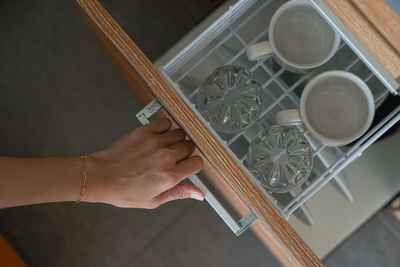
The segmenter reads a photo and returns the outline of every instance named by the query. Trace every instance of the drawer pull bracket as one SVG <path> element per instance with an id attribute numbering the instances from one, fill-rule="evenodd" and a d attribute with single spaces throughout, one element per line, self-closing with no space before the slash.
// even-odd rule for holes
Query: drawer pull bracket
<path id="1" fill-rule="evenodd" d="M 205 197 L 205 199 L 234 233 L 238 236 L 248 229 L 257 218 L 257 217 L 251 210 L 243 217 L 236 222 L 235 220 L 224 207 L 204 184 L 197 175 L 193 175 L 188 177 L 193 184 L 201 189 Z M 149 118 L 162 108 L 162 104 L 156 99 L 154 99 L 141 110 L 136 114 L 136 118 L 144 125 L 150 123 Z"/>

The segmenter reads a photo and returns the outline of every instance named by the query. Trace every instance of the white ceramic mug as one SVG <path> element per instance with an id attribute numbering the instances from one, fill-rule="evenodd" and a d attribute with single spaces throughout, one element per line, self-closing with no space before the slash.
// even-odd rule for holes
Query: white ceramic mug
<path id="1" fill-rule="evenodd" d="M 272 18 L 269 27 L 269 41 L 260 42 L 249 47 L 246 52 L 248 59 L 252 61 L 274 55 L 277 62 L 291 71 L 312 69 L 321 65 L 328 61 L 336 52 L 340 44 L 340 37 L 323 19 L 311 5 L 308 0 L 293 0 L 284 4 L 277 9 Z"/>
<path id="2" fill-rule="evenodd" d="M 374 105 L 374 100 L 369 88 L 360 78 L 351 73 L 343 71 L 327 71 L 316 76 L 307 84 L 301 96 L 299 109 L 290 109 L 281 111 L 276 114 L 276 119 L 278 124 L 287 125 L 294 125 L 304 123 L 311 135 L 322 143 L 328 146 L 339 146 L 347 144 L 358 138 L 367 131 L 371 124 L 373 119 L 375 110 Z"/>

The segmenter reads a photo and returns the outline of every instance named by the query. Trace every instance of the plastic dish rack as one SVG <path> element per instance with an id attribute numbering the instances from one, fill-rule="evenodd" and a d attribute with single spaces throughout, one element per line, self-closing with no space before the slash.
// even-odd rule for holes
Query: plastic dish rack
<path id="1" fill-rule="evenodd" d="M 272 194 L 267 192 L 245 167 L 244 163 L 249 144 L 254 137 L 264 128 L 275 123 L 274 118 L 277 111 L 284 109 L 299 107 L 299 97 L 306 83 L 317 74 L 329 70 L 342 70 L 354 73 L 366 82 L 373 94 L 376 106 L 380 105 L 390 93 L 397 94 L 397 84 L 387 79 L 387 74 L 380 71 L 379 65 L 337 19 L 331 17 L 330 11 L 324 5 L 320 5 L 314 0 L 310 1 L 334 29 L 340 33 L 342 40 L 340 47 L 333 58 L 319 68 L 301 73 L 293 73 L 281 67 L 271 58 L 254 62 L 248 61 L 245 54 L 246 49 L 252 44 L 268 39 L 268 24 L 275 10 L 286 1 L 278 0 L 240 0 L 193 41 L 183 49 L 177 55 L 164 65 L 158 67 L 175 89 L 210 129 L 241 166 L 287 220 L 293 213 L 305 215 L 308 222 L 312 225 L 312 220 L 304 203 L 320 189 L 333 179 L 340 193 L 351 202 L 353 201 L 351 191 L 346 184 L 346 177 L 340 172 L 357 157 L 400 119 L 400 107 L 396 108 L 375 126 L 367 131 L 362 137 L 350 145 L 342 147 L 327 147 L 312 138 L 306 129 L 299 126 L 300 131 L 307 137 L 313 150 L 314 163 L 313 172 L 305 184 L 300 188 L 289 193 L 281 194 Z M 251 124 L 241 133 L 231 135 L 217 132 L 212 129 L 210 125 L 197 111 L 195 105 L 200 84 L 217 67 L 231 64 L 240 65 L 249 69 L 262 84 L 263 92 L 264 109 L 260 118 L 255 122 Z"/>

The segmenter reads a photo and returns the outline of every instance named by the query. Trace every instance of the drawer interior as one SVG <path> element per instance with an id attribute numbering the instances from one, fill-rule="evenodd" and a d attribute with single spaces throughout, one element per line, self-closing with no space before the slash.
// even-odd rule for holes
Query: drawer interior
<path id="1" fill-rule="evenodd" d="M 330 70 L 342 70 L 350 72 L 361 78 L 369 87 L 373 95 L 377 109 L 391 93 L 371 70 L 354 51 L 351 45 L 342 41 L 334 57 L 319 68 L 299 73 L 292 72 L 278 65 L 273 57 L 254 62 L 248 61 L 245 52 L 249 45 L 268 39 L 268 24 L 275 10 L 286 1 L 278 0 L 252 0 L 250 1 L 239 1 L 189 45 L 167 63 L 159 67 L 161 72 L 172 84 L 177 92 L 182 96 L 192 109 L 196 111 L 195 105 L 200 85 L 215 68 L 225 65 L 240 65 L 250 70 L 255 78 L 261 82 L 264 107 L 262 114 L 256 122 L 252 123 L 242 132 L 235 134 L 228 134 L 214 131 L 216 136 L 225 147 L 234 157 L 239 165 L 244 168 L 248 147 L 252 139 L 264 128 L 275 124 L 275 114 L 280 110 L 298 107 L 301 93 L 308 81 L 318 74 Z M 304 127 L 298 126 L 300 132 L 304 134 L 310 142 L 313 152 L 314 164 L 312 174 L 300 188 L 285 194 L 268 193 L 259 182 L 249 171 L 247 172 L 254 182 L 271 201 L 286 219 L 297 211 L 308 217 L 304 204 L 308 199 L 327 183 L 333 179 L 343 196 L 352 201 L 351 189 L 346 186 L 346 177 L 340 174 L 341 170 L 362 154 L 363 151 L 375 141 L 400 119 L 400 107 L 396 107 L 387 115 L 376 123 L 359 139 L 349 145 L 340 147 L 328 147 L 315 140 Z M 212 130 L 210 124 L 203 119 L 204 123 Z"/>

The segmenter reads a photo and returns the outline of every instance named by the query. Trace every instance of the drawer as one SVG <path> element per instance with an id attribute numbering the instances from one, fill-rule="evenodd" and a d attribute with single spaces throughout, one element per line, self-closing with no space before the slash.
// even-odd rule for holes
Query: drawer
<path id="1" fill-rule="evenodd" d="M 291 215 L 300 213 L 312 225 L 312 217 L 307 213 L 306 201 L 321 188 L 333 179 L 351 203 L 352 193 L 347 187 L 341 171 L 400 119 L 400 107 L 396 108 L 373 127 L 351 146 L 330 148 L 309 137 L 313 151 L 314 163 L 313 174 L 300 189 L 284 194 L 271 194 L 266 191 L 247 169 L 243 163 L 249 142 L 260 130 L 259 124 L 255 123 L 239 134 L 228 135 L 216 132 L 197 110 L 194 104 L 199 85 L 215 67 L 230 64 L 239 64 L 251 70 L 256 77 L 262 81 L 265 95 L 268 103 L 261 118 L 263 127 L 274 123 L 271 115 L 282 109 L 297 107 L 299 103 L 299 94 L 307 81 L 320 72 L 333 69 L 339 69 L 352 72 L 361 77 L 369 86 L 374 96 L 377 107 L 388 94 L 397 94 L 400 62 L 397 52 L 376 33 L 374 45 L 380 48 L 377 53 L 371 53 L 369 39 L 358 34 L 345 18 L 348 14 L 342 10 L 353 12 L 353 19 L 358 13 L 354 5 L 347 5 L 349 1 L 311 1 L 316 9 L 341 36 L 342 40 L 337 53 L 331 60 L 319 68 L 301 73 L 293 73 L 279 66 L 272 58 L 253 62 L 248 61 L 245 55 L 246 48 L 259 41 L 267 39 L 268 30 L 266 26 L 274 11 L 285 1 L 245 0 L 238 1 L 197 37 L 166 63 L 156 68 L 146 57 L 100 4 L 94 0 L 78 0 L 77 3 L 92 29 L 121 74 L 144 104 L 148 104 L 155 99 L 165 107 L 153 115 L 157 117 L 168 117 L 185 130 L 197 145 L 197 153 L 203 157 L 205 164 L 202 174 L 227 200 L 241 216 L 251 213 L 256 215 L 257 219 L 252 228 L 269 249 L 286 265 L 321 265 L 320 260 L 287 222 Z M 309 135 L 307 130 L 300 128 L 305 137 Z"/>

